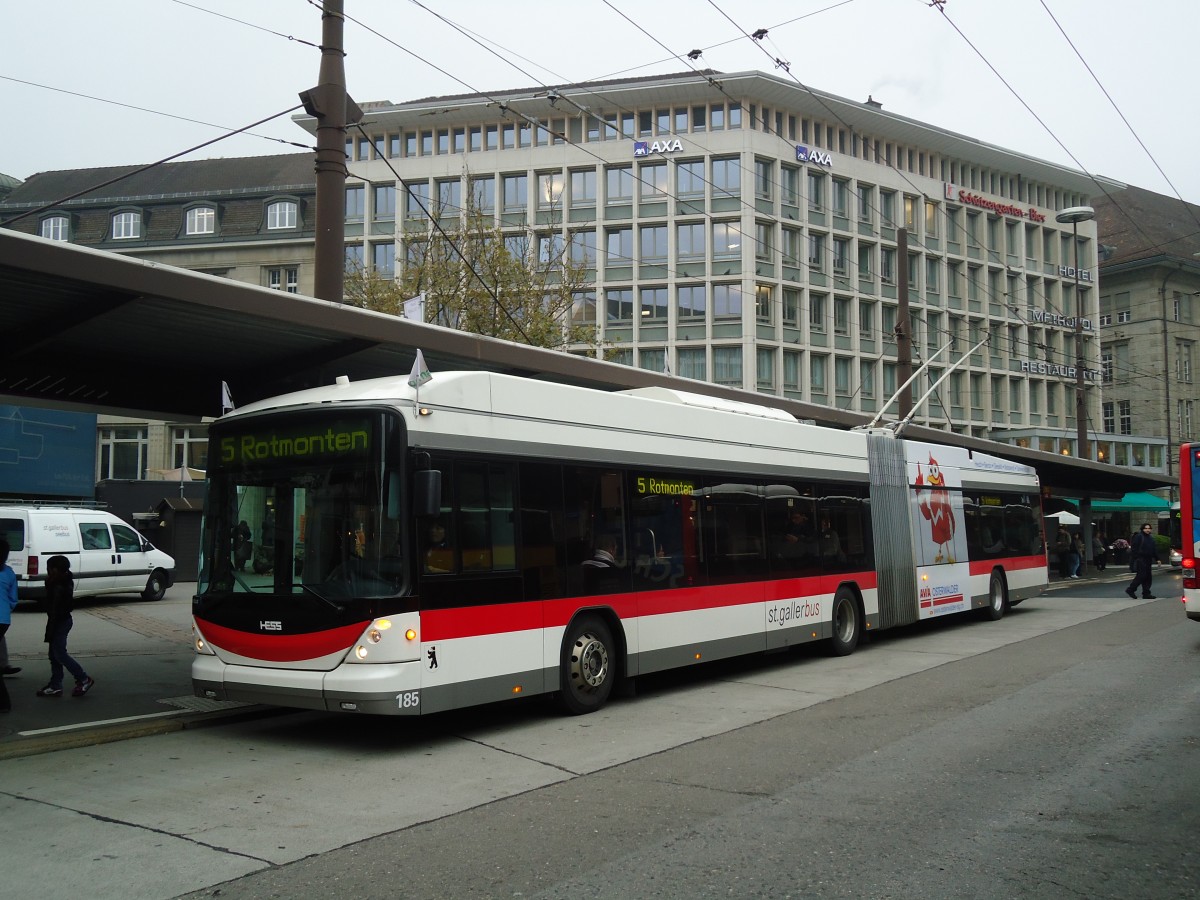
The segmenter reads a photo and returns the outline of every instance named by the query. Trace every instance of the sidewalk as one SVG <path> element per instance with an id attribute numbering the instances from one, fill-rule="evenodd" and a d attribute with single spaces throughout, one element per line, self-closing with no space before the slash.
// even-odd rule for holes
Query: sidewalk
<path id="1" fill-rule="evenodd" d="M 49 665 L 43 641 L 46 614 L 34 604 L 22 603 L 14 613 L 7 639 L 11 665 L 22 667 L 19 674 L 3 678 L 12 702 L 12 713 L 0 716 L 0 759 L 189 728 L 226 720 L 232 715 L 258 715 L 266 710 L 262 707 L 208 700 L 192 696 L 190 673 L 192 659 L 190 613 L 194 583 L 175 584 L 161 602 L 150 602 L 133 595 L 111 595 L 78 600 L 67 649 L 95 681 L 96 685 L 85 697 L 72 697 L 73 678 L 66 672 L 62 698 L 38 698 L 34 692 L 49 681 Z"/>

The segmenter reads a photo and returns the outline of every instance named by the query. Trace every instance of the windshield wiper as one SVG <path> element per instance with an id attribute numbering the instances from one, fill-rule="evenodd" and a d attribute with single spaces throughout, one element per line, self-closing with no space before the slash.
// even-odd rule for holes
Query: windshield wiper
<path id="1" fill-rule="evenodd" d="M 343 613 L 345 609 L 344 605 L 322 594 L 308 584 L 301 582 L 300 585 L 303 590 L 311 594 L 334 610 L 339 613 Z"/>

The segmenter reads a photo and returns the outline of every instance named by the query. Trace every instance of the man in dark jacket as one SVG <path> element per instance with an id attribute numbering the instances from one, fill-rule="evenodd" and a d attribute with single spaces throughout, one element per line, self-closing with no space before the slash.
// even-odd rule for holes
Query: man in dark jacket
<path id="1" fill-rule="evenodd" d="M 1143 599 L 1156 599 L 1150 592 L 1153 578 L 1152 568 L 1157 558 L 1157 547 L 1151 524 L 1145 523 L 1138 533 L 1134 535 L 1131 544 L 1131 557 L 1136 577 L 1124 591 L 1131 597 L 1136 597 L 1136 590 L 1140 584 Z"/>

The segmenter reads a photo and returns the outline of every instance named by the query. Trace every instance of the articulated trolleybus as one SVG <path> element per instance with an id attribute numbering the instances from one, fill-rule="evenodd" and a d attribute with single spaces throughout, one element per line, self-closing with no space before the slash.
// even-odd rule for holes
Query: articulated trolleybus
<path id="1" fill-rule="evenodd" d="M 212 426 L 200 580 L 194 604 L 194 689 L 199 696 L 335 711 L 415 715 L 529 695 L 555 694 L 573 714 L 598 710 L 621 678 L 821 640 L 834 655 L 851 654 L 864 633 L 973 609 L 989 620 L 1045 588 L 1047 572 L 1037 478 L 1031 468 L 968 450 L 898 439 L 890 430 L 839 431 L 800 423 L 783 411 L 658 388 L 611 393 L 481 372 L 440 373 L 414 389 L 405 376 L 331 385 L 260 402 L 225 416 Z"/>

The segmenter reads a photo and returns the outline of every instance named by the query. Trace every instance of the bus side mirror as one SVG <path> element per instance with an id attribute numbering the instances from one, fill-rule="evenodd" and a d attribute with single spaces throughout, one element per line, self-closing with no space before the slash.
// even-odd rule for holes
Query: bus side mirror
<path id="1" fill-rule="evenodd" d="M 433 517 L 441 514 L 441 490 L 442 474 L 440 470 L 429 469 L 415 472 L 413 476 L 413 515 L 419 517 Z"/>

